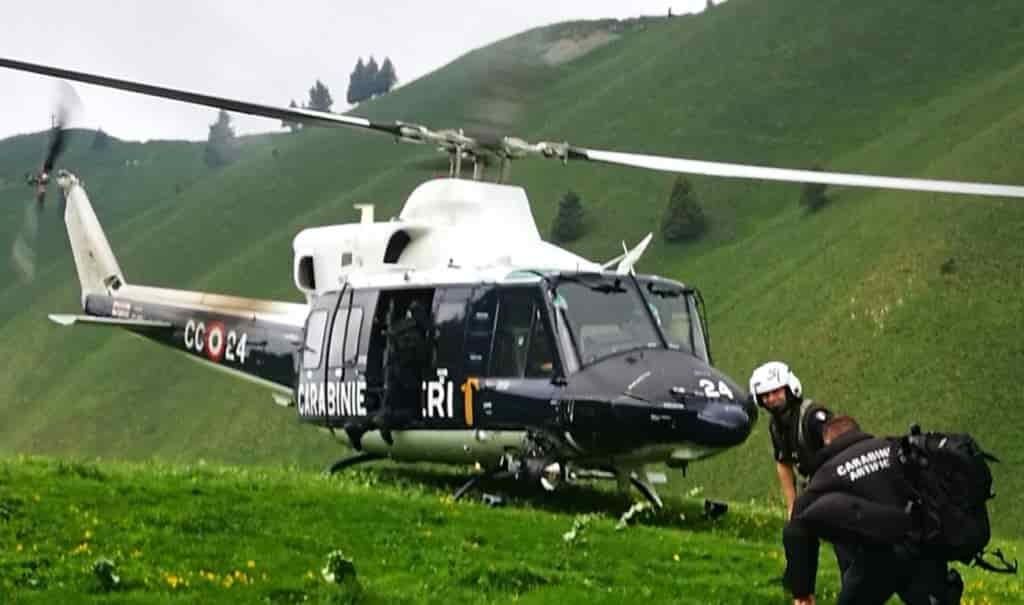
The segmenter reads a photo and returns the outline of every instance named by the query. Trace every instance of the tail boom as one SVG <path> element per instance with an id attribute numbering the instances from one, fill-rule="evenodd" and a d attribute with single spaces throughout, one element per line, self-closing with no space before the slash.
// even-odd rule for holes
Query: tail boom
<path id="1" fill-rule="evenodd" d="M 292 396 L 295 386 L 295 356 L 302 342 L 302 331 L 308 311 L 308 305 L 191 291 L 142 286 L 127 283 L 83 187 L 74 175 L 62 171 L 57 179 L 66 199 L 65 222 L 81 287 L 81 299 L 84 315 L 50 315 L 51 320 L 64 326 L 77 324 L 119 327 L 182 352 L 192 358 L 226 372 L 269 387 L 278 394 Z"/>

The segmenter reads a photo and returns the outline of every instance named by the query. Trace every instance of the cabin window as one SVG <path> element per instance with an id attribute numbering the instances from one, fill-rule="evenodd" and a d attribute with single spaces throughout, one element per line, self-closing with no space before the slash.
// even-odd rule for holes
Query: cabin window
<path id="1" fill-rule="evenodd" d="M 322 358 L 322 350 L 324 341 L 327 312 L 323 310 L 319 310 L 311 313 L 307 322 L 303 358 L 303 369 L 315 369 L 319 368 Z"/>
<path id="2" fill-rule="evenodd" d="M 344 267 L 352 264 L 352 252 L 344 252 L 341 256 L 341 266 Z"/>
<path id="3" fill-rule="evenodd" d="M 348 309 L 347 305 L 343 305 L 336 316 L 332 335 L 329 359 L 329 367 L 350 366 L 354 365 L 358 352 L 359 339 L 363 315 L 363 310 L 360 306 Z"/>
<path id="4" fill-rule="evenodd" d="M 363 309 L 356 307 L 351 309 L 346 334 L 344 352 L 344 364 L 347 366 L 354 366 L 358 355 L 358 348 L 363 316 Z"/>
<path id="5" fill-rule="evenodd" d="M 466 318 L 465 363 L 466 372 L 471 375 L 487 375 L 488 361 L 494 335 L 494 323 L 497 306 L 497 292 L 491 287 L 477 289 L 474 293 L 474 298 L 469 308 L 468 317 Z"/>
<path id="6" fill-rule="evenodd" d="M 453 288 L 441 292 L 442 299 L 436 308 L 434 322 L 436 338 L 436 356 L 435 367 L 440 368 L 448 368 L 461 370 L 461 361 L 465 354 L 464 340 L 465 336 L 465 329 L 466 307 L 470 292 L 469 288 Z"/>

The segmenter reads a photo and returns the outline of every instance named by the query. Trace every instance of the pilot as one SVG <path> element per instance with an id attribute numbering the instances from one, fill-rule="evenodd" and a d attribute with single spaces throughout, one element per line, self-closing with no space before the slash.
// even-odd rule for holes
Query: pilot
<path id="1" fill-rule="evenodd" d="M 848 416 L 838 416 L 828 421 L 823 432 L 824 447 L 819 454 L 821 462 L 808 487 L 796 501 L 792 516 L 784 531 L 787 566 L 784 578 L 796 605 L 813 605 L 818 556 L 819 538 L 830 541 L 850 557 L 846 566 L 842 566 L 842 588 L 837 600 L 838 605 L 882 605 L 895 593 L 908 605 L 958 605 L 964 584 L 957 571 L 948 571 L 946 561 L 923 556 L 908 543 L 914 527 L 911 510 L 906 505 L 910 491 L 899 464 L 887 464 L 892 441 L 863 433 L 854 419 Z"/>
<path id="2" fill-rule="evenodd" d="M 778 477 L 787 508 L 787 518 L 792 515 L 797 489 L 797 473 L 806 479 L 813 474 L 817 452 L 823 447 L 821 428 L 833 416 L 829 410 L 810 399 L 803 399 L 801 382 L 785 363 L 771 360 L 755 369 L 750 379 L 750 392 L 757 404 L 769 411 L 770 419 L 769 430 L 773 445 Z"/>
<path id="3" fill-rule="evenodd" d="M 389 445 L 393 444 L 391 432 L 419 415 L 421 384 L 430 361 L 429 330 L 430 324 L 429 311 L 421 301 L 413 300 L 402 317 L 392 317 L 386 332 L 387 346 L 385 373 L 385 393 L 380 408 L 373 418 L 373 425 L 380 429 L 382 437 Z"/>

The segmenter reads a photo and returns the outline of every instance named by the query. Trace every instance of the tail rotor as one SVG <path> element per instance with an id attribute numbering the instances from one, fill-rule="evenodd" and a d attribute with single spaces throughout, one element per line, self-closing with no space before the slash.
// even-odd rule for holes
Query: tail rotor
<path id="1" fill-rule="evenodd" d="M 70 137 L 70 124 L 81 105 L 78 95 L 70 85 L 61 81 L 58 86 L 53 125 L 39 171 L 35 174 L 29 173 L 26 178 L 27 182 L 35 191 L 35 203 L 26 207 L 22 227 L 15 239 L 11 249 L 11 262 L 17 274 L 26 282 L 32 282 L 35 276 L 40 222 L 44 209 L 47 190 L 56 162 L 67 147 Z"/>

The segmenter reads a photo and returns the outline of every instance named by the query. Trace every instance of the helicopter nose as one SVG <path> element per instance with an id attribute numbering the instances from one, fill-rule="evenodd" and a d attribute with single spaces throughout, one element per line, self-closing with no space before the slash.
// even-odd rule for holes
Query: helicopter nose
<path id="1" fill-rule="evenodd" d="M 756 409 L 746 405 L 731 403 L 718 403 L 708 405 L 698 414 L 698 418 L 703 422 L 704 437 L 708 442 L 718 446 L 727 447 L 740 444 L 749 436 L 757 416 Z"/>

